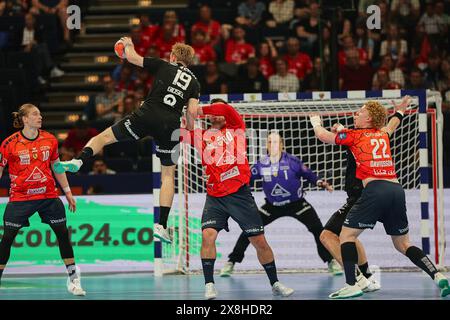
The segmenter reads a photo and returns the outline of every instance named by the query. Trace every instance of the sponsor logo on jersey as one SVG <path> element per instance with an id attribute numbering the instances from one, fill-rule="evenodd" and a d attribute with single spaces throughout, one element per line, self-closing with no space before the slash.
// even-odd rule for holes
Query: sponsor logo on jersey
<path id="1" fill-rule="evenodd" d="M 276 202 L 276 201 L 272 203 L 272 205 L 277 206 L 282 206 L 290 203 L 291 202 L 289 199 L 287 200 Z"/>
<path id="2" fill-rule="evenodd" d="M 131 129 L 131 124 L 132 126 L 130 119 L 127 119 L 124 124 L 125 126 L 125 127 L 130 134 L 137 140 L 139 140 L 140 139 L 138 135 Z"/>
<path id="3" fill-rule="evenodd" d="M 279 196 L 283 197 L 287 197 L 291 196 L 291 193 L 289 192 L 280 185 L 277 183 L 273 188 L 271 194 L 271 196 L 275 197 Z"/>
<path id="4" fill-rule="evenodd" d="M 230 165 L 235 163 L 236 159 L 236 157 L 227 150 L 225 150 L 225 151 L 221 156 L 216 163 L 217 166 Z"/>
<path id="5" fill-rule="evenodd" d="M 27 191 L 27 195 L 33 195 L 44 194 L 46 191 L 46 187 L 42 187 L 40 188 L 28 189 Z"/>
<path id="6" fill-rule="evenodd" d="M 393 166 L 393 162 L 392 160 L 378 161 L 373 161 L 373 159 L 370 163 L 370 166 L 373 167 L 388 167 Z"/>
<path id="7" fill-rule="evenodd" d="M 23 165 L 30 165 L 30 156 L 28 152 L 26 153 L 28 154 L 19 154 L 20 164 Z"/>
<path id="8" fill-rule="evenodd" d="M 47 178 L 43 172 L 37 167 L 35 167 L 30 175 L 25 181 L 28 182 L 43 182 L 47 181 Z"/>
<path id="9" fill-rule="evenodd" d="M 40 146 L 40 150 L 43 151 L 49 150 L 52 148 L 50 146 L 44 145 L 45 146 Z"/>
<path id="10" fill-rule="evenodd" d="M 220 175 L 221 182 L 222 182 L 229 179 L 234 177 L 239 176 L 240 173 L 238 167 L 236 166 L 231 169 L 225 172 Z"/>
<path id="11" fill-rule="evenodd" d="M 339 139 L 342 140 L 346 139 L 347 135 L 347 133 L 339 133 Z"/>

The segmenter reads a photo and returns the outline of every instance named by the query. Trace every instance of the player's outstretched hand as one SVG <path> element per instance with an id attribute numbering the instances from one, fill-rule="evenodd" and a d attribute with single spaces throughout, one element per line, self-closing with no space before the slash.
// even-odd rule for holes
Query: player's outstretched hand
<path id="1" fill-rule="evenodd" d="M 321 126 L 322 125 L 322 121 L 320 115 L 316 113 L 314 113 L 309 115 L 310 121 L 313 127 L 313 128 L 317 126 Z"/>
<path id="2" fill-rule="evenodd" d="M 134 45 L 130 37 L 123 37 L 119 40 L 121 40 L 125 47 L 128 46 L 134 47 Z"/>
<path id="3" fill-rule="evenodd" d="M 346 128 L 341 124 L 339 123 L 335 123 L 331 129 L 332 134 L 333 133 L 337 133 L 343 130 L 344 129 Z"/>
<path id="4" fill-rule="evenodd" d="M 400 111 L 404 113 L 407 109 L 409 106 L 411 102 L 411 97 L 407 95 L 403 97 L 402 101 L 398 104 L 394 103 L 396 102 L 392 100 L 391 102 L 394 107 L 395 111 Z"/>
<path id="5" fill-rule="evenodd" d="M 332 185 L 325 181 L 319 180 L 317 184 L 318 186 L 319 187 L 325 189 L 331 193 L 334 190 Z"/>
<path id="6" fill-rule="evenodd" d="M 69 205 L 69 209 L 71 212 L 75 212 L 76 210 L 76 201 L 73 195 L 71 194 L 73 193 L 68 193 L 66 194 L 66 198 L 67 200 Z"/>

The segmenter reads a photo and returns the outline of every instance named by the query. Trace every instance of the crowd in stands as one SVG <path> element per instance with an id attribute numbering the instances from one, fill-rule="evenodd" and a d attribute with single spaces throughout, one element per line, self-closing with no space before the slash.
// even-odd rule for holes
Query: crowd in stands
<path id="1" fill-rule="evenodd" d="M 200 80 L 202 94 L 250 92 L 285 92 L 332 90 L 331 57 L 331 36 L 332 26 L 325 7 L 321 8 L 317 0 L 240 0 L 212 1 L 191 1 L 190 7 L 199 13 L 195 21 L 190 22 L 173 10 L 167 10 L 159 21 L 152 21 L 147 13 L 138 15 L 139 24 L 131 27 L 130 34 L 137 52 L 142 55 L 168 59 L 172 45 L 179 41 L 193 45 L 196 53 L 195 65 L 191 68 Z M 450 102 L 449 3 L 443 0 L 358 0 L 356 10 L 338 10 L 338 85 L 340 90 L 426 89 L 441 91 L 444 100 L 443 109 L 450 118 Z M 95 129 L 90 130 L 78 127 L 72 131 L 64 145 L 66 157 L 78 153 L 81 144 L 68 147 L 74 141 L 84 141 L 99 131 L 136 109 L 151 89 L 153 77 L 145 70 L 132 66 L 124 60 L 108 75 L 101 79 L 105 91 L 92 97 L 85 109 L 85 117 Z M 59 76 L 63 73 L 52 60 L 51 55 L 55 47 L 42 40 L 37 20 L 43 15 L 53 15 L 57 21 L 63 22 L 67 0 L 41 0 L 25 1 L 0 0 L 0 16 L 24 16 L 24 26 L 6 36 L 0 32 L 0 46 L 13 44 L 24 51 L 32 52 L 40 63 L 35 66 L 38 81 L 45 82 L 44 75 Z M 366 9 L 371 4 L 379 5 L 381 15 L 381 29 L 368 29 L 366 23 L 368 16 Z M 219 3 L 234 9 L 234 15 L 225 21 L 215 19 L 215 10 Z M 70 34 L 63 23 L 59 23 L 59 40 L 70 44 Z M 450 145 L 450 122 L 447 118 L 444 144 Z M 450 163 L 450 156 L 446 155 L 446 164 Z"/>

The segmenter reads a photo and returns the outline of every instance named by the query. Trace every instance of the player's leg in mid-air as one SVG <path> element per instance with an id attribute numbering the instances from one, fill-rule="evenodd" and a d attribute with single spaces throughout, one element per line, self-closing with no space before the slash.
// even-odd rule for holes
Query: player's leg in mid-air
<path id="1" fill-rule="evenodd" d="M 150 135 L 154 137 L 158 144 L 156 151 L 156 155 L 161 161 L 161 190 L 159 199 L 160 203 L 160 222 L 154 226 L 154 236 L 165 242 L 171 243 L 171 241 L 167 228 L 167 222 L 174 194 L 174 181 L 176 164 L 178 157 L 178 141 L 172 139 L 173 131 L 179 128 L 179 119 L 172 117 L 163 121 L 150 112 L 135 112 L 116 123 L 91 139 L 86 145 L 78 157 L 69 161 L 56 163 L 54 168 L 57 173 L 69 171 L 70 172 L 77 172 L 86 161 L 98 153 L 106 146 L 117 142 L 138 140 Z"/>
<path id="2" fill-rule="evenodd" d="M 356 201 L 360 197 L 349 197 L 344 205 L 330 217 L 323 230 L 320 236 L 320 239 L 323 244 L 338 262 L 342 266 L 343 266 L 339 236 L 345 219 L 348 213 Z M 355 242 L 358 254 L 357 283 L 364 292 L 370 292 L 378 290 L 382 287 L 380 285 L 376 280 L 374 275 L 370 270 L 365 250 L 358 238 Z"/>

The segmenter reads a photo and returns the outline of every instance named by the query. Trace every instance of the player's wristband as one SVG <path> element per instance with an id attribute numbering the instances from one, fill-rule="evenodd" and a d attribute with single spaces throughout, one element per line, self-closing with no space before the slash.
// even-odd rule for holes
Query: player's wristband
<path id="1" fill-rule="evenodd" d="M 392 116 L 398 118 L 400 122 L 402 121 L 404 117 L 404 113 L 401 111 L 396 111 L 396 113 Z"/>
<path id="2" fill-rule="evenodd" d="M 337 129 L 336 127 L 336 132 L 339 132 L 343 130 L 344 129 L 346 128 L 341 124 L 338 124 Z"/>
<path id="3" fill-rule="evenodd" d="M 321 117 L 319 116 L 310 116 L 310 121 L 313 127 L 314 128 L 318 126 L 321 126 Z"/>
<path id="4" fill-rule="evenodd" d="M 71 190 L 70 186 L 63 188 L 64 193 L 66 193 L 66 194 L 70 192 L 71 192 Z"/>
<path id="5" fill-rule="evenodd" d="M 324 181 L 322 180 L 317 180 L 316 184 L 318 187 L 322 187 Z"/>

